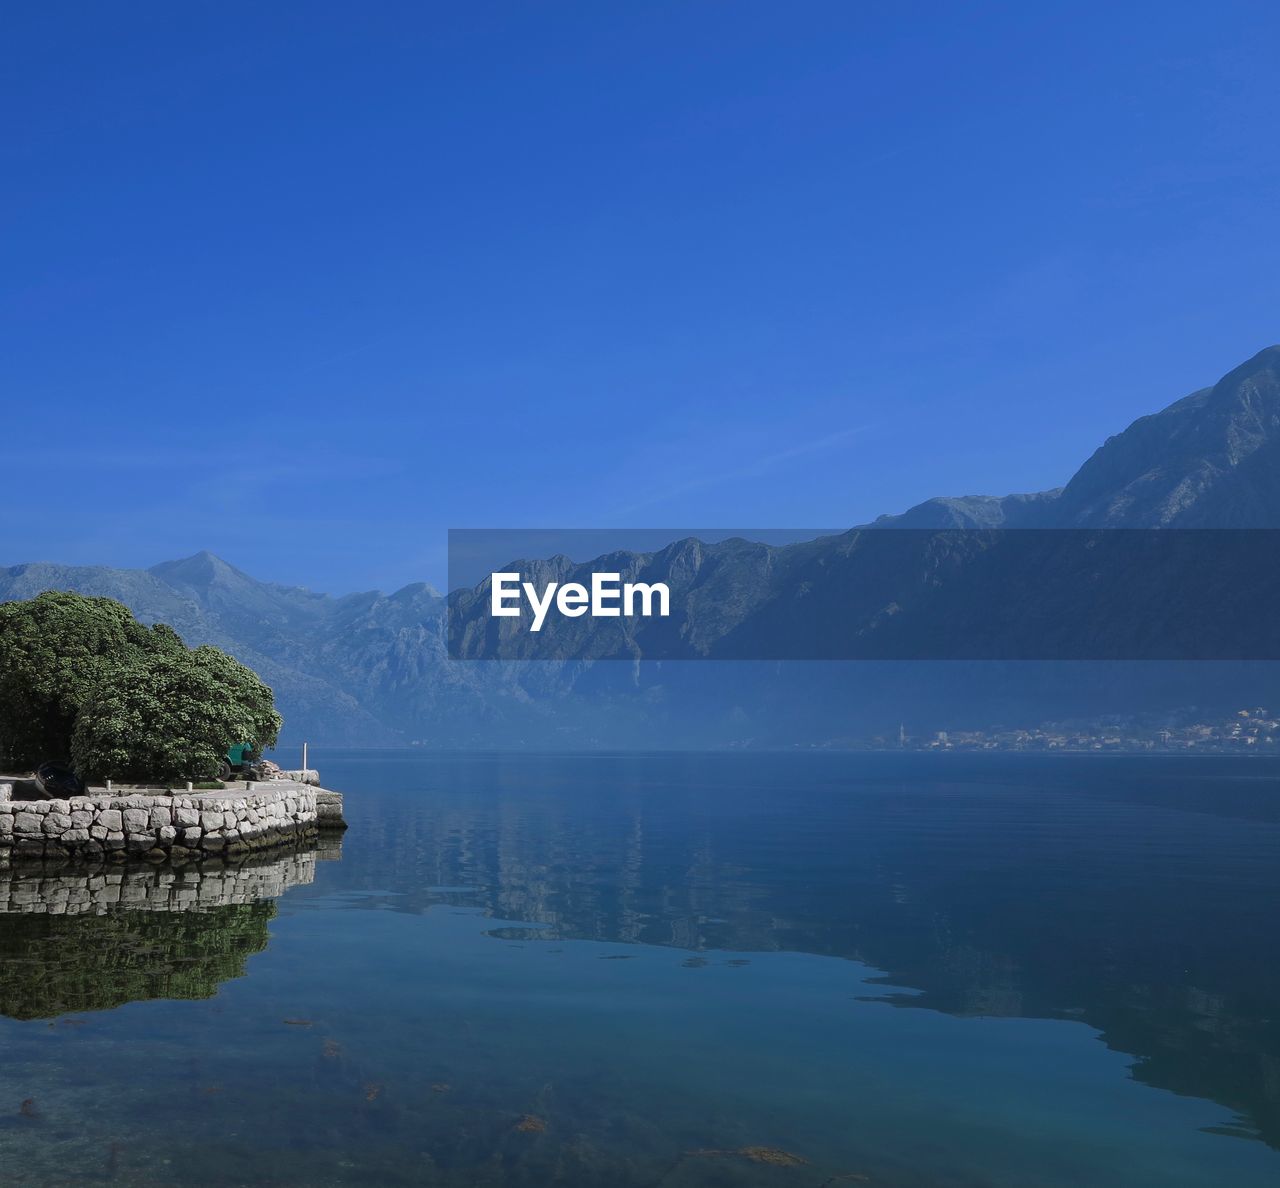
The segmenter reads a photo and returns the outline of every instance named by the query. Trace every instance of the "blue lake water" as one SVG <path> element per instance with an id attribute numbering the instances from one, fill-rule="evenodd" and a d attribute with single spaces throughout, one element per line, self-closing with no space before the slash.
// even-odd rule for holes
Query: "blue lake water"
<path id="1" fill-rule="evenodd" d="M 1280 763 L 1267 759 L 987 755 L 467 756 L 312 750 L 328 785 L 346 791 L 350 829 L 340 843 L 235 869 L 0 871 L 0 1182 L 6 1184 L 601 1185 L 1175 1186 L 1276 1185 L 1280 1169 Z M 75 914 L 87 897 L 102 914 Z"/>

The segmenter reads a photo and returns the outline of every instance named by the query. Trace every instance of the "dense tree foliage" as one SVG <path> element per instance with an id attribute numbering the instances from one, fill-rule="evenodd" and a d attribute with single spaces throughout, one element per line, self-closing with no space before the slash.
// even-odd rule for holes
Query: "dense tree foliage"
<path id="1" fill-rule="evenodd" d="M 124 679 L 103 682 L 84 702 L 77 717 L 71 748 L 76 770 L 108 779 L 169 781 L 214 776 L 230 742 L 253 739 L 261 746 L 274 744 L 280 725 L 270 690 L 251 671 L 214 647 L 201 647 L 191 651 L 160 655 L 122 675 Z"/>
<path id="2" fill-rule="evenodd" d="M 112 599 L 49 591 L 30 600 L 0 605 L 0 749 L 8 759 L 28 766 L 46 759 L 65 761 L 70 758 L 70 739 L 81 704 L 111 671 L 138 665 L 147 654 L 186 650 L 172 629 L 149 630 L 136 621 L 126 607 Z"/>
<path id="3" fill-rule="evenodd" d="M 212 776 L 229 744 L 250 739 L 262 746 L 273 745 L 281 725 L 270 690 L 254 673 L 214 647 L 188 649 L 172 629 L 164 625 L 146 628 L 115 600 L 59 592 L 42 594 L 31 600 L 0 605 L 0 756 L 26 767 L 48 759 L 71 761 L 85 777 L 163 781 Z"/>

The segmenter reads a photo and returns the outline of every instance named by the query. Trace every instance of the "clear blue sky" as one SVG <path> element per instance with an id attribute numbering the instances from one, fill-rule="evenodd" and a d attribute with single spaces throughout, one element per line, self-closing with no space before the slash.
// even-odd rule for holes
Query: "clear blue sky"
<path id="1" fill-rule="evenodd" d="M 443 578 L 447 526 L 831 525 L 858 522 L 936 494 L 999 493 L 1058 485 L 1108 433 L 1206 383 L 1280 336 L 1276 50 L 1280 16 L 1274 4 L 473 3 L 71 4 L 8 6 L 3 18 L 0 322 L 6 473 L 0 564 L 40 559 L 139 566 L 209 548 L 258 576 L 337 592 Z"/>

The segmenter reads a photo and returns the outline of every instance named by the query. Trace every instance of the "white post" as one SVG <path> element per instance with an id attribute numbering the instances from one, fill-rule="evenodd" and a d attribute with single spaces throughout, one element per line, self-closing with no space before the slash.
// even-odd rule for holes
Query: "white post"
<path id="1" fill-rule="evenodd" d="M 302 752 L 302 769 L 304 774 L 308 768 L 308 743 L 304 741 Z"/>

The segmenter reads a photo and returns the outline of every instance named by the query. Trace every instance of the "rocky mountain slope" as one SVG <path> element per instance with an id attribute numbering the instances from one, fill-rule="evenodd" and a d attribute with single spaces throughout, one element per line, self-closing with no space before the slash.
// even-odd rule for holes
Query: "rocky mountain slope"
<path id="1" fill-rule="evenodd" d="M 1280 528 L 1280 347 L 1272 345 L 1226 375 L 1215 386 L 1197 391 L 1159 412 L 1142 418 L 1105 442 L 1063 488 L 1030 495 L 976 496 L 931 499 L 900 515 L 879 517 L 874 526 L 899 528 L 986 527 Z"/>

